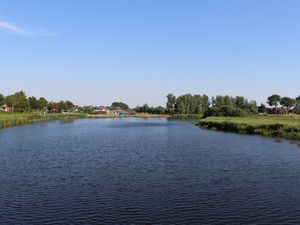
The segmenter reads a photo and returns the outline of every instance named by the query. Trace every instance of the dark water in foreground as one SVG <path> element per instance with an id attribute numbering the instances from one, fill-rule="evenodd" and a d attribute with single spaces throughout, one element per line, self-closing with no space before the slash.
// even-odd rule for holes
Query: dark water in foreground
<path id="1" fill-rule="evenodd" d="M 271 138 L 233 134 L 203 130 L 187 122 L 177 121 L 169 121 L 165 119 L 83 119 L 78 120 L 43 122 L 25 126 L 0 130 L 0 224 L 239 224 L 300 224 L 300 149 L 288 142 L 278 143 Z"/>

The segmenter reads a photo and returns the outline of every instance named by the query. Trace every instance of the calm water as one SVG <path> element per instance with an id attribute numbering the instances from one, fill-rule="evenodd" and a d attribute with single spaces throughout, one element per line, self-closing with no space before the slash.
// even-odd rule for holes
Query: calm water
<path id="1" fill-rule="evenodd" d="M 239 224 L 300 224 L 300 149 L 288 142 L 278 143 L 274 139 L 254 136 L 248 136 L 203 130 L 187 122 L 177 121 L 169 121 L 165 119 L 84 119 L 80 120 L 53 121 L 0 130 L 0 224 Z"/>

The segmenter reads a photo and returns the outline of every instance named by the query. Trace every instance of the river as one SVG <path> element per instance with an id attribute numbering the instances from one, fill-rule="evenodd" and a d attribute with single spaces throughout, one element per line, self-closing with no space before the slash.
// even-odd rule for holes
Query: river
<path id="1" fill-rule="evenodd" d="M 234 134 L 201 129 L 188 122 L 164 119 L 121 118 L 122 119 L 84 119 L 41 122 L 28 125 L 0 130 L 0 224 L 238 224 L 299 224 L 300 218 L 300 149 L 287 141 L 277 142 L 272 138 Z"/>

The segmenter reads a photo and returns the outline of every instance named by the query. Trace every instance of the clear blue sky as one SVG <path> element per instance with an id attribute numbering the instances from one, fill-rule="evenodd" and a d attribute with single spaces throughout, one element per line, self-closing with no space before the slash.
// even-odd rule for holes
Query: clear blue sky
<path id="1" fill-rule="evenodd" d="M 108 105 L 113 101 L 125 101 L 132 107 L 146 102 L 152 105 L 165 105 L 165 96 L 170 93 L 177 95 L 186 93 L 215 95 L 219 94 L 242 95 L 259 103 L 265 100 L 268 95 L 275 93 L 285 96 L 297 97 L 300 93 L 300 1 L 296 0 L 235 0 L 180 0 L 105 0 L 50 0 L 46 1 L 34 0 L 0 0 L 0 73 L 1 81 L 0 92 L 6 95 L 22 89 L 29 95 L 43 96 L 51 100 L 69 99 L 78 104 Z"/>

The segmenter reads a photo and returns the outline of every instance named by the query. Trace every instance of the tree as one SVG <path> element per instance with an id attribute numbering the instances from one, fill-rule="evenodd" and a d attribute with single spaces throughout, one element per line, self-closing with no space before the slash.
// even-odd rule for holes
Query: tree
<path id="1" fill-rule="evenodd" d="M 40 97 L 38 101 L 38 108 L 41 110 L 43 110 L 46 106 L 47 108 L 48 102 L 44 97 Z"/>
<path id="2" fill-rule="evenodd" d="M 296 103 L 294 110 L 296 114 L 300 114 L 300 96 L 298 96 L 295 101 Z"/>
<path id="3" fill-rule="evenodd" d="M 0 106 L 1 106 L 5 104 L 5 99 L 4 94 L 3 96 L 0 92 Z"/>
<path id="4" fill-rule="evenodd" d="M 167 97 L 166 109 L 168 113 L 172 113 L 170 114 L 174 113 L 175 108 L 176 98 L 173 94 L 168 94 Z"/>
<path id="5" fill-rule="evenodd" d="M 49 102 L 47 107 L 49 111 L 56 110 L 58 109 L 58 104 L 54 102 Z"/>
<path id="6" fill-rule="evenodd" d="M 94 109 L 93 106 L 82 106 L 84 107 L 79 107 L 79 112 L 90 114 L 93 114 L 94 113 Z"/>
<path id="7" fill-rule="evenodd" d="M 28 98 L 30 108 L 34 110 L 38 110 L 39 108 L 38 100 L 33 96 Z"/>
<path id="8" fill-rule="evenodd" d="M 26 95 L 24 91 L 19 91 L 21 92 L 17 92 L 12 96 L 14 96 L 15 104 L 14 106 L 15 110 L 15 111 L 19 112 L 23 112 L 28 110 L 30 106 L 29 105 L 29 101 L 27 99 Z"/>
<path id="9" fill-rule="evenodd" d="M 275 106 L 275 109 L 277 115 L 277 111 L 278 103 L 279 103 L 281 99 L 280 95 L 274 94 L 273 95 L 268 97 L 268 102 L 267 102 L 271 107 L 274 106 Z"/>
<path id="10" fill-rule="evenodd" d="M 70 111 L 71 110 L 76 106 L 70 101 L 68 99 L 66 102 L 65 100 L 65 104 L 66 110 Z"/>
<path id="11" fill-rule="evenodd" d="M 150 108 L 146 102 L 141 108 L 141 112 L 143 112 L 148 113 Z"/>
<path id="12" fill-rule="evenodd" d="M 122 102 L 113 102 L 111 106 L 112 109 L 115 110 L 113 109 L 118 109 L 118 108 L 122 110 L 128 110 L 129 108 L 130 107 L 126 104 Z"/>
<path id="13" fill-rule="evenodd" d="M 294 99 L 287 97 L 283 97 L 282 99 L 281 97 L 280 103 L 284 108 L 285 106 L 288 112 L 289 112 L 290 108 L 294 106 L 296 102 L 295 99 Z"/>
<path id="14" fill-rule="evenodd" d="M 67 106 L 65 102 L 62 100 L 61 101 L 57 103 L 58 110 L 61 112 L 63 112 L 67 110 Z"/>
<path id="15" fill-rule="evenodd" d="M 261 104 L 258 108 L 258 112 L 261 113 L 266 113 L 267 111 L 267 110 L 266 106 L 262 103 Z"/>
<path id="16" fill-rule="evenodd" d="M 241 96 L 236 96 L 235 101 L 234 101 L 237 108 L 244 109 L 246 105 L 246 101 L 247 102 L 245 98 Z"/>
<path id="17" fill-rule="evenodd" d="M 11 111 L 14 112 L 15 104 L 16 106 L 16 99 L 14 95 L 10 95 L 6 97 L 5 102 L 10 108 L 11 106 Z"/>

